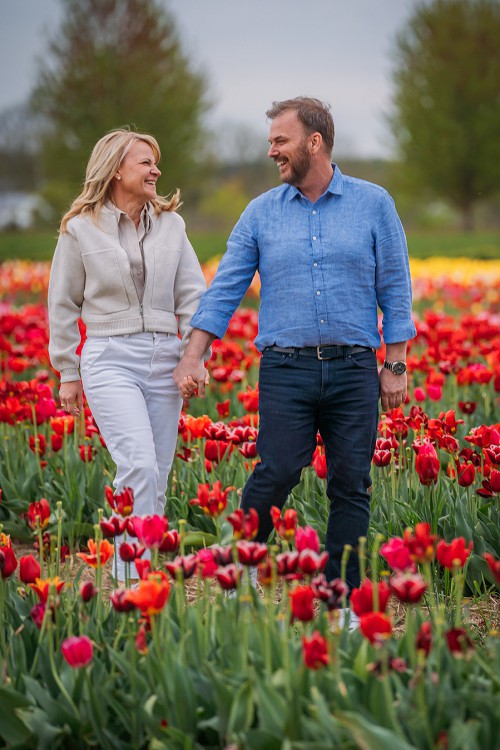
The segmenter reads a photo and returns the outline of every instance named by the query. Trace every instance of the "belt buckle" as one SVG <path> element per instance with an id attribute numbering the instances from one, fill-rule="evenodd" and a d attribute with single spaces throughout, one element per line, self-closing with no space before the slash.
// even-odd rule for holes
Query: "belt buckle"
<path id="1" fill-rule="evenodd" d="M 325 361 L 331 359 L 330 357 L 323 357 L 322 354 L 321 350 L 326 347 L 322 346 L 317 346 L 316 349 L 317 355 L 317 359 L 321 361 Z"/>

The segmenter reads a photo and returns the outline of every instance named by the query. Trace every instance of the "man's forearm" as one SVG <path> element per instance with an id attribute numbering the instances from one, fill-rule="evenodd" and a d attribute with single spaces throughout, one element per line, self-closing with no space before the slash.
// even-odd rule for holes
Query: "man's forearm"
<path id="1" fill-rule="evenodd" d="M 208 348 L 216 337 L 215 335 L 203 330 L 195 328 L 192 332 L 189 342 L 184 352 L 183 359 L 190 361 L 193 360 L 202 360 Z"/>
<path id="2" fill-rule="evenodd" d="M 388 362 L 399 361 L 406 361 L 407 341 L 404 342 L 394 343 L 386 345 L 386 355 L 385 357 Z"/>

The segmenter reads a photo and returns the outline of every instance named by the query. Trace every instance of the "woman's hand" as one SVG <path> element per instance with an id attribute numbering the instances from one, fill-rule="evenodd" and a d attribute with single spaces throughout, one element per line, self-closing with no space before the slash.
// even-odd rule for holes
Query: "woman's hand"
<path id="1" fill-rule="evenodd" d="M 76 381 L 72 381 L 61 383 L 59 390 L 59 396 L 62 408 L 74 416 L 79 416 L 83 411 L 83 393 L 82 384 L 80 380 Z"/>

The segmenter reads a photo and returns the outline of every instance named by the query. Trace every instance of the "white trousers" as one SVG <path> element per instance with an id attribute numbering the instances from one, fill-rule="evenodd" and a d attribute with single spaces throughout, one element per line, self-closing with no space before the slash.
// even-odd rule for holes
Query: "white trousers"
<path id="1" fill-rule="evenodd" d="M 114 485 L 117 493 L 130 486 L 134 492 L 134 515 L 141 516 L 164 513 L 166 487 L 177 444 L 178 424 L 182 402 L 178 389 L 173 380 L 172 373 L 180 359 L 180 339 L 172 334 L 145 333 L 107 337 L 90 337 L 86 340 L 81 357 L 81 376 L 86 399 L 116 467 Z M 125 567 L 118 556 L 117 561 L 118 578 L 123 579 Z M 121 539 L 117 537 L 115 549 L 118 550 Z M 132 578 L 137 574 L 131 570 Z"/>

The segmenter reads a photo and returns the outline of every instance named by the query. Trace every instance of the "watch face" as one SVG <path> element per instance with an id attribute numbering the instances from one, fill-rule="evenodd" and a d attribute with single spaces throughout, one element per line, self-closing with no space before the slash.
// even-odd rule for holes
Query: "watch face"
<path id="1" fill-rule="evenodd" d="M 392 364 L 392 372 L 397 375 L 401 375 L 405 373 L 406 371 L 406 364 L 401 361 L 397 361 Z"/>

